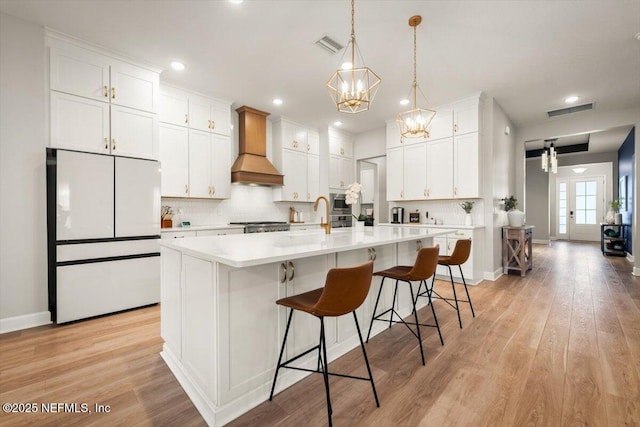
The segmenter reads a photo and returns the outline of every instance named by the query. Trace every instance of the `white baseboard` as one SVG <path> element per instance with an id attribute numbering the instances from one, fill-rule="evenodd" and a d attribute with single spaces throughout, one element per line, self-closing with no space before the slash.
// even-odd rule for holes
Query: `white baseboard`
<path id="1" fill-rule="evenodd" d="M 18 316 L 8 318 L 0 319 L 0 334 L 6 333 L 29 328 L 50 324 L 51 324 L 51 314 L 48 310 L 43 312 L 34 313 Z"/>
<path id="2" fill-rule="evenodd" d="M 640 276 L 640 267 L 634 267 L 632 273 L 632 275 L 636 276 Z"/>
<path id="3" fill-rule="evenodd" d="M 495 281 L 503 275 L 503 268 L 499 268 L 492 272 L 486 272 L 486 270 L 483 274 L 485 280 L 491 281 Z"/>
<path id="4" fill-rule="evenodd" d="M 546 239 L 532 239 L 532 243 L 535 244 L 544 244 L 548 245 L 550 244 L 550 240 Z"/>
<path id="5" fill-rule="evenodd" d="M 634 256 L 631 254 L 627 252 L 626 254 L 626 258 L 630 263 L 634 263 Z"/>

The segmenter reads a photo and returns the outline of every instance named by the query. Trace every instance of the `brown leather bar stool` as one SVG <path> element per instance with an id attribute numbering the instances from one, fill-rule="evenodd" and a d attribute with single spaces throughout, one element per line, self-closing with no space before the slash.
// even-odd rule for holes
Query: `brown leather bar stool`
<path id="1" fill-rule="evenodd" d="M 355 311 L 365 300 L 369 292 L 373 269 L 373 260 L 360 266 L 348 268 L 336 268 L 329 270 L 324 287 L 311 291 L 278 300 L 276 304 L 291 308 L 287 323 L 269 400 L 272 400 L 280 367 L 323 374 L 325 386 L 329 426 L 332 425 L 332 411 L 328 375 L 370 381 L 376 404 L 379 408 L 379 401 Z M 368 378 L 360 377 L 329 372 L 326 348 L 324 318 L 341 316 L 352 312 L 355 323 L 368 373 Z M 305 312 L 317 317 L 320 321 L 320 340 L 318 345 L 286 361 L 282 362 L 288 334 L 294 310 Z M 298 359 L 318 349 L 318 370 L 313 370 L 288 365 Z"/>
<path id="2" fill-rule="evenodd" d="M 428 293 L 429 291 L 426 282 L 426 280 L 434 275 L 437 267 L 439 247 L 423 248 L 418 252 L 414 266 L 396 266 L 383 271 L 377 272 L 373 274 L 377 276 L 382 276 L 382 280 L 376 301 L 367 337 L 367 343 L 369 339 L 374 320 L 389 322 L 389 328 L 395 323 L 403 323 L 419 341 L 420 352 L 423 366 L 425 363 L 424 354 L 420 330 L 420 326 L 434 327 L 437 328 L 442 346 L 444 344 L 433 304 L 430 304 L 435 323 L 433 325 L 419 323 L 416 307 L 417 296 L 414 298 L 412 283 L 416 281 L 420 282 L 419 289 L 423 282 Z M 399 281 L 408 283 L 411 294 L 415 323 L 406 322 L 395 310 L 395 306 Z M 392 307 L 379 314 L 375 314 L 378 306 L 384 283 L 386 278 L 395 279 L 395 286 Z M 388 313 L 391 313 L 388 319 L 379 319 Z M 409 325 L 416 326 L 415 332 Z M 393 320 L 395 314 L 399 320 Z"/>
<path id="3" fill-rule="evenodd" d="M 436 299 L 443 300 L 457 311 L 460 329 L 462 325 L 459 306 L 459 302 L 464 302 L 469 303 L 473 318 L 475 314 L 469 294 L 467 286 L 461 266 L 468 260 L 470 254 L 472 241 L 469 239 L 458 239 L 451 255 L 447 256 L 440 255 L 438 258 L 438 265 L 447 266 L 449 272 L 454 298 L 446 298 L 441 296 L 433 290 L 435 275 L 432 281 L 432 292 L 428 293 L 427 291 L 420 293 L 420 286 L 416 299 L 420 296 L 427 296 L 429 300 Z M 464 287 L 467 296 L 467 300 L 461 300 L 457 298 L 456 290 L 453 279 L 451 266 L 458 266 L 460 272 Z M 455 300 L 455 306 L 450 302 Z M 427 288 L 425 282 L 425 290 Z"/>

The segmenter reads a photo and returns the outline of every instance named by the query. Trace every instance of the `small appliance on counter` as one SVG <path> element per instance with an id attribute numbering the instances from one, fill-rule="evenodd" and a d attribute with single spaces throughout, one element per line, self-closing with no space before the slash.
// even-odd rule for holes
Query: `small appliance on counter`
<path id="1" fill-rule="evenodd" d="M 418 210 L 414 211 L 416 212 L 410 212 L 409 215 L 409 223 L 412 224 L 419 224 L 420 222 L 420 214 Z"/>
<path id="2" fill-rule="evenodd" d="M 400 207 L 393 207 L 391 210 L 391 223 L 394 224 L 403 224 L 404 222 L 404 208 Z"/>

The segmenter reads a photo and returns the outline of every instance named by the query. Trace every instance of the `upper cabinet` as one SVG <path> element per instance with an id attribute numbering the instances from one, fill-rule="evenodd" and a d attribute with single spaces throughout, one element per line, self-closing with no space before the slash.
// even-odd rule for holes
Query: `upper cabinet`
<path id="1" fill-rule="evenodd" d="M 400 177 L 392 173 L 387 174 L 387 185 L 388 201 L 411 200 L 439 200 L 469 198 L 477 198 L 481 196 L 481 180 L 480 167 L 481 115 L 480 104 L 482 97 L 478 96 L 442 106 L 436 108 L 436 115 L 430 126 L 430 135 L 428 139 L 408 139 L 401 141 L 397 124 L 391 120 L 387 122 L 387 154 L 388 170 L 401 170 L 405 173 Z"/>
<path id="2" fill-rule="evenodd" d="M 314 202 L 319 194 L 320 167 L 319 152 L 319 133 L 315 130 L 285 119 L 281 119 L 274 122 L 272 127 L 273 141 L 273 164 L 284 176 L 284 185 L 273 189 L 274 201 L 305 202 Z"/>
<path id="3" fill-rule="evenodd" d="M 159 72 L 127 62 L 109 55 L 56 38 L 48 38 L 49 53 L 50 123 L 50 146 L 58 148 L 65 148 L 82 151 L 113 154 L 130 157 L 154 159 L 159 158 L 157 112 L 159 104 Z"/>
<path id="4" fill-rule="evenodd" d="M 160 120 L 161 122 L 219 134 L 228 136 L 231 134 L 230 123 L 230 103 L 199 95 L 176 88 L 164 85 L 161 88 Z"/>
<path id="5" fill-rule="evenodd" d="M 338 131 L 330 127 L 328 131 L 329 153 L 329 189 L 342 192 L 353 182 L 354 167 L 353 150 L 354 143 L 353 137 L 346 133 Z"/>

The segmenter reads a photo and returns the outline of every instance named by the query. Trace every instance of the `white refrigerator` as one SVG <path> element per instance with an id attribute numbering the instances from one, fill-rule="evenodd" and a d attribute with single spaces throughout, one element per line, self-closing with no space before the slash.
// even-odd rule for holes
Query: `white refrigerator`
<path id="1" fill-rule="evenodd" d="M 158 303 L 160 298 L 160 163 L 155 161 L 47 148 L 47 188 L 49 308 L 56 323 L 62 323 L 147 305 Z"/>

